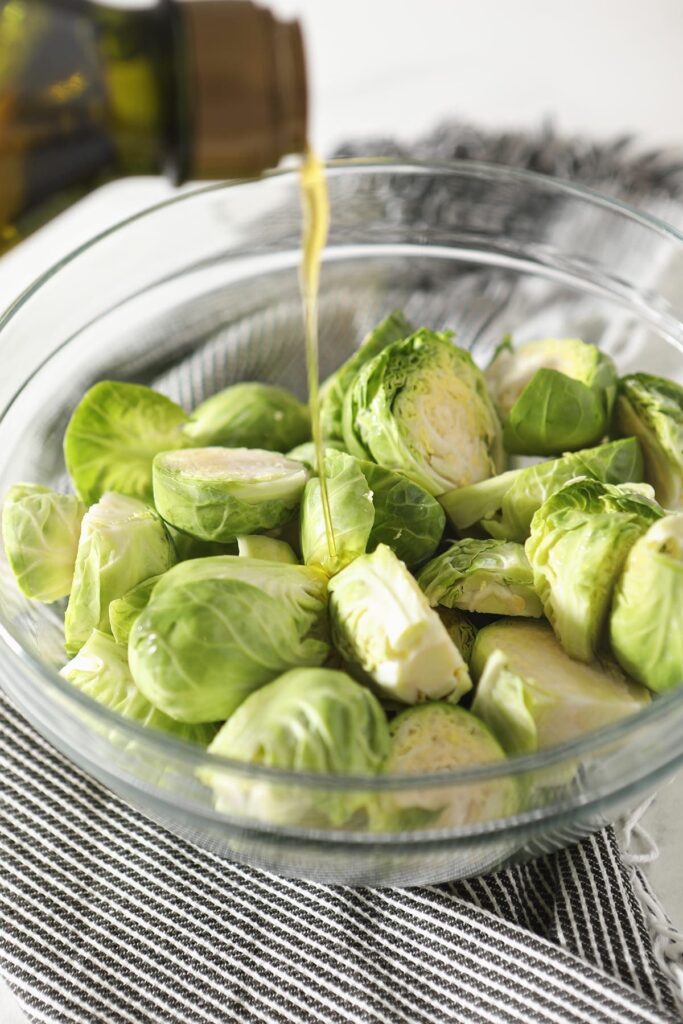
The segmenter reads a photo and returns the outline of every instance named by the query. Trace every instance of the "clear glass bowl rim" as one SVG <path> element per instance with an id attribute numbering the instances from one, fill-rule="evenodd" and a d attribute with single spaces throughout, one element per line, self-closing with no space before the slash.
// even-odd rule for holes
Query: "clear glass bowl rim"
<path id="1" fill-rule="evenodd" d="M 111 728 L 167 758 L 183 762 L 192 769 L 209 767 L 247 778 L 317 788 L 387 791 L 465 785 L 533 773 L 566 759 L 573 759 L 631 735 L 640 727 L 667 718 L 670 708 L 683 701 L 683 686 L 658 697 L 645 709 L 569 742 L 528 755 L 514 757 L 498 762 L 454 771 L 420 775 L 368 776 L 288 771 L 222 757 L 126 718 L 75 688 L 50 667 L 26 650 L 11 626 L 0 613 L 0 639 L 29 671 L 37 671 L 43 683 L 56 688 L 61 698 L 83 709 L 105 728 Z M 668 239 L 683 249 L 683 233 L 659 219 L 587 187 L 531 171 L 495 164 L 465 160 L 443 161 L 395 160 L 391 158 L 353 158 L 325 162 L 330 178 L 360 172 L 380 174 L 433 174 L 483 180 L 517 181 L 558 194 L 564 194 L 579 201 L 606 210 Z M 213 183 L 190 189 L 154 204 L 115 223 L 65 255 L 28 286 L 0 316 L 0 332 L 43 285 L 66 266 L 112 235 L 169 207 L 189 202 L 208 193 L 255 186 L 274 178 L 296 178 L 297 168 L 288 167 L 267 172 L 262 178 Z M 29 377 L 1 410 L 2 420 L 29 382 Z"/>

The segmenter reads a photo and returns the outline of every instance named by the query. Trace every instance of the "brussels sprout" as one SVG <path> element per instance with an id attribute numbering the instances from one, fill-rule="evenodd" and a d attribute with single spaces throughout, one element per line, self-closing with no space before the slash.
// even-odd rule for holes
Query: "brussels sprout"
<path id="1" fill-rule="evenodd" d="M 157 583 L 150 602 L 134 624 L 129 639 L 129 657 L 132 674 L 140 690 L 156 706 L 177 720 L 189 722 L 209 722 L 228 718 L 247 695 L 291 667 L 321 665 L 328 655 L 329 646 L 323 638 L 325 605 L 325 576 L 315 570 L 262 560 L 227 556 L 180 563 Z"/>
<path id="2" fill-rule="evenodd" d="M 467 666 L 436 613 L 429 606 L 425 597 L 405 566 L 386 545 L 379 545 L 374 553 L 359 557 L 329 582 L 330 612 L 335 646 L 347 661 L 358 666 L 385 696 L 410 704 L 423 700 L 445 698 L 456 701 L 472 687 Z"/>
<path id="3" fill-rule="evenodd" d="M 149 577 L 164 573 L 174 562 L 174 549 L 170 538 L 161 519 L 153 509 L 136 499 L 109 492 L 86 512 L 82 522 L 72 587 L 65 615 L 65 644 L 68 655 L 76 654 L 95 628 L 105 632 L 110 632 L 109 604 Z"/>
<path id="4" fill-rule="evenodd" d="M 160 574 L 145 580 L 138 584 L 121 597 L 117 598 L 110 602 L 109 609 L 109 620 L 111 632 L 117 644 L 127 644 L 132 627 L 137 618 L 146 607 L 149 602 L 153 589 L 161 578 Z"/>
<path id="5" fill-rule="evenodd" d="M 458 609 L 440 606 L 436 609 L 443 624 L 452 640 L 460 652 L 465 662 L 469 664 L 472 652 L 478 631 L 477 627 L 467 615 Z"/>
<path id="6" fill-rule="evenodd" d="M 237 536 L 238 553 L 240 557 L 247 557 L 291 564 L 298 564 L 298 560 L 290 545 L 283 540 L 261 535 Z"/>
<path id="7" fill-rule="evenodd" d="M 671 515 L 658 520 L 632 547 L 625 563 L 624 570 L 616 586 L 610 621 L 610 641 L 617 660 L 630 675 L 657 693 L 683 684 L 683 515 Z"/>
<path id="8" fill-rule="evenodd" d="M 316 478 L 309 480 L 305 489 L 301 507 L 300 536 L 303 558 L 306 565 L 318 565 L 329 575 L 333 575 L 354 559 L 365 552 L 375 516 L 371 491 L 357 461 L 347 454 L 329 449 L 324 456 L 330 515 L 334 532 L 335 552 L 329 550 L 323 510 L 320 481 Z"/>
<path id="9" fill-rule="evenodd" d="M 153 461 L 154 502 L 162 518 L 177 529 L 205 541 L 230 542 L 240 535 L 269 530 L 290 519 L 299 503 L 308 475 L 302 464 L 277 453 L 256 449 L 210 447 L 160 453 Z"/>
<path id="10" fill-rule="evenodd" d="M 248 696 L 222 728 L 210 747 L 210 752 L 233 759 L 284 770 L 319 774 L 370 775 L 378 772 L 389 750 L 389 737 L 386 719 L 377 699 L 364 687 L 355 682 L 345 673 L 324 668 L 304 668 L 291 670 Z M 275 823 L 341 826 L 369 801 L 369 794 L 320 787 L 274 784 L 267 781 L 238 779 L 233 773 L 221 775 L 220 770 L 203 769 L 199 777 L 214 790 L 216 805 L 219 810 Z"/>
<path id="11" fill-rule="evenodd" d="M 533 516 L 544 501 L 570 480 L 582 475 L 611 484 L 643 481 L 643 461 L 639 443 L 635 438 L 627 438 L 520 469 L 509 471 L 491 479 L 449 492 L 439 499 L 455 528 L 462 531 L 477 524 L 496 539 L 513 540 L 522 543 L 528 537 Z"/>
<path id="12" fill-rule="evenodd" d="M 633 434 L 640 440 L 644 454 L 646 480 L 654 486 L 658 501 L 669 510 L 683 510 L 683 387 L 672 381 L 644 373 L 626 376 L 620 381 L 615 416 L 616 427 L 619 434 Z"/>
<path id="13" fill-rule="evenodd" d="M 506 761 L 506 757 L 498 742 L 487 726 L 470 712 L 447 703 L 434 702 L 403 711 L 390 723 L 391 749 L 385 768 L 386 773 L 394 775 L 423 775 Z M 513 779 L 497 779 L 491 781 L 420 789 L 392 795 L 389 800 L 404 812 L 415 807 L 434 812 L 433 828 L 456 827 L 499 818 L 515 813 L 518 808 L 518 790 Z"/>
<path id="14" fill-rule="evenodd" d="M 317 459 L 314 441 L 310 441 L 303 444 L 299 445 L 287 452 L 287 457 L 296 461 L 303 463 L 308 470 L 313 474 L 317 474 Z M 324 444 L 325 451 L 331 450 L 344 452 L 343 442 L 330 439 L 325 439 Z"/>
<path id="15" fill-rule="evenodd" d="M 321 424 L 322 436 L 327 439 L 343 440 L 342 416 L 344 397 L 347 390 L 362 367 L 391 343 L 406 338 L 413 332 L 413 328 L 400 310 L 395 310 L 366 336 L 359 347 L 322 385 L 320 390 L 321 408 Z"/>
<path id="16" fill-rule="evenodd" d="M 502 615 L 540 617 L 543 613 L 541 603 L 533 587 L 533 574 L 522 545 L 512 542 L 493 540 L 481 540 L 468 538 L 454 543 L 442 554 L 428 563 L 419 573 L 418 582 L 432 606 L 439 604 L 472 612 Z"/>
<path id="17" fill-rule="evenodd" d="M 568 741 L 640 710 L 650 701 L 647 691 L 627 678 L 614 663 L 604 660 L 586 664 L 572 660 L 558 643 L 550 627 L 545 623 L 526 620 L 501 620 L 483 628 L 478 633 L 471 662 L 472 676 L 478 680 L 472 710 L 489 725 L 509 755 L 526 754 Z"/>
<path id="18" fill-rule="evenodd" d="M 586 478 L 578 478 L 565 485 L 547 500 L 534 515 L 525 549 L 534 573 L 534 585 L 559 641 L 571 656 L 585 662 L 593 660 L 609 610 L 613 589 L 632 544 L 664 513 L 654 500 L 635 488 L 651 491 L 646 485 L 610 485 Z"/>
<path id="19" fill-rule="evenodd" d="M 6 496 L 2 511 L 2 532 L 5 551 L 10 566 L 20 589 L 27 597 L 49 603 L 68 595 L 71 588 L 81 523 L 85 510 L 79 499 L 71 495 L 60 494 L 38 484 L 18 484 L 11 487 Z"/>
<path id="20" fill-rule="evenodd" d="M 87 506 L 97 502 L 107 490 L 152 502 L 152 460 L 158 452 L 182 447 L 187 443 L 181 430 L 188 420 L 186 413 L 168 398 L 145 386 L 121 382 L 105 381 L 96 384 L 88 390 L 72 414 L 64 439 L 64 452 L 67 469 L 77 493 Z"/>
<path id="21" fill-rule="evenodd" d="M 391 344 L 362 368 L 346 394 L 344 404 L 344 440 L 349 453 L 403 473 L 436 497 L 454 487 L 463 486 L 488 477 L 501 469 L 503 458 L 499 423 L 482 375 L 468 353 L 452 344 L 449 333 L 436 333 L 423 329 L 409 338 Z"/>
<path id="22" fill-rule="evenodd" d="M 60 670 L 60 674 L 81 691 L 112 710 L 143 725 L 202 746 L 207 746 L 216 734 L 216 725 L 190 725 L 177 722 L 154 707 L 141 693 L 135 684 L 128 665 L 127 648 L 119 644 L 108 634 L 94 630 L 74 658 Z"/>
<path id="23" fill-rule="evenodd" d="M 196 447 L 211 447 L 216 446 L 254 448 L 283 452 L 308 440 L 311 434 L 309 408 L 283 388 L 256 382 L 246 382 L 233 385 L 221 391 L 199 405 L 193 412 L 183 432 Z"/>
<path id="24" fill-rule="evenodd" d="M 598 443 L 608 432 L 617 386 L 617 374 L 613 361 L 596 347 L 576 339 L 550 339 L 523 344 L 515 350 L 507 339 L 498 349 L 486 373 L 486 379 L 503 422 L 503 439 L 507 452 L 532 455 L 553 455 Z"/>

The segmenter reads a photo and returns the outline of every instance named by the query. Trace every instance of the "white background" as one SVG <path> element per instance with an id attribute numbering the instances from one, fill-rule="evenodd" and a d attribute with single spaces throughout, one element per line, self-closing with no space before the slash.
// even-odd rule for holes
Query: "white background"
<path id="1" fill-rule="evenodd" d="M 393 134 L 408 140 L 443 118 L 454 117 L 492 128 L 526 128 L 550 118 L 559 130 L 602 138 L 626 131 L 636 133 L 644 146 L 683 146 L 683 0 L 459 0 L 282 0 L 274 6 L 282 13 L 302 15 L 305 24 L 313 90 L 313 140 L 321 152 L 328 152 L 339 141 L 353 136 Z M 128 183 L 95 196 L 50 226 L 0 264 L 0 306 L 5 303 L 58 255 L 127 212 L 159 197 L 164 185 Z M 678 862 L 683 843 L 683 821 L 676 805 L 679 786 L 675 783 L 665 790 L 647 820 L 664 847 L 652 876 L 665 904 L 679 924 L 683 924 L 683 894 Z M 15 1024 L 23 1019 L 0 984 L 0 1024 Z"/>

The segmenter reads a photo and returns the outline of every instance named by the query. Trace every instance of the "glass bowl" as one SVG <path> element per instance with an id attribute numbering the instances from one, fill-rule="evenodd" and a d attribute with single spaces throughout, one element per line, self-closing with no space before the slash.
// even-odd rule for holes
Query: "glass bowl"
<path id="1" fill-rule="evenodd" d="M 56 673 L 63 662 L 60 608 L 26 601 L 18 592 L 3 562 L 0 577 L 0 682 L 4 691 L 37 730 L 76 764 L 169 829 L 228 858 L 280 873 L 330 883 L 405 885 L 436 882 L 474 875 L 565 845 L 609 820 L 654 787 L 683 761 L 683 689 L 655 701 L 644 712 L 558 748 L 499 764 L 426 777 L 362 778 L 288 774 L 224 760 L 126 721 L 80 693 Z M 546 336 L 578 336 L 602 345 L 625 373 L 639 368 L 680 379 L 683 371 L 683 237 L 627 207 L 560 182 L 518 171 L 469 163 L 433 165 L 352 162 L 330 166 L 331 234 L 325 254 L 321 293 L 321 374 L 334 370 L 373 324 L 399 305 L 414 323 L 456 330 L 458 340 L 483 363 L 506 331 L 521 340 Z M 20 480 L 65 486 L 61 439 L 70 413 L 84 391 L 97 379 L 112 378 L 151 383 L 188 407 L 231 382 L 253 378 L 282 384 L 305 396 L 305 374 L 298 281 L 300 218 L 297 174 L 284 171 L 257 182 L 207 187 L 173 199 L 126 221 L 63 260 L 21 297 L 0 320 L 0 491 Z M 326 826 L 324 817 L 296 811 L 342 795 L 357 795 L 369 805 L 446 806 L 450 825 L 436 829 L 424 815 L 408 815 L 402 832 L 380 832 L 362 815 L 343 828 Z M 211 767 L 234 797 L 229 814 L 215 809 L 212 793 L 198 775 Z M 517 796 L 500 819 L 501 801 L 487 798 L 501 786 L 514 786 Z"/>

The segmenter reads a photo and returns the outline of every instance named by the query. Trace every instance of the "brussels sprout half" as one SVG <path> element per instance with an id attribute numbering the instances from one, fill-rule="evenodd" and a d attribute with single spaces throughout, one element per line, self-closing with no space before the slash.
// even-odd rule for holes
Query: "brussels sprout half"
<path id="1" fill-rule="evenodd" d="M 518 620 L 499 620 L 479 631 L 471 660 L 472 675 L 477 681 L 472 711 L 487 723 L 509 755 L 527 754 L 568 741 L 640 710 L 650 701 L 647 691 L 627 678 L 614 663 L 605 660 L 584 664 L 569 657 L 558 643 L 547 623 Z"/>
<path id="2" fill-rule="evenodd" d="M 189 421 L 186 412 L 168 398 L 145 386 L 122 382 L 104 381 L 96 384 L 88 390 L 72 414 L 64 438 L 64 453 L 67 468 L 76 492 L 87 506 L 97 502 L 105 492 L 110 491 L 152 502 L 152 460 L 158 452 L 180 448 L 187 444 L 181 428 Z"/>
<path id="3" fill-rule="evenodd" d="M 662 692 L 683 684 L 683 514 L 666 516 L 655 523 L 632 547 L 626 560 L 623 572 L 616 586 L 610 620 L 610 642 L 617 660 L 629 674 L 655 692 Z"/>
<path id="4" fill-rule="evenodd" d="M 330 581 L 330 612 L 335 647 L 350 664 L 358 666 L 384 696 L 410 704 L 423 700 L 446 698 L 456 701 L 472 687 L 467 666 L 438 616 L 430 607 L 420 588 L 405 566 L 386 545 L 379 545 L 373 554 L 360 556 Z"/>
<path id="5" fill-rule="evenodd" d="M 375 516 L 372 493 L 357 461 L 345 453 L 328 449 L 324 456 L 328 500 L 336 550 L 332 554 L 329 549 L 322 500 L 320 480 L 316 477 L 307 482 L 301 506 L 300 529 L 300 541 L 304 562 L 308 565 L 318 565 L 329 575 L 333 575 L 354 559 L 365 552 Z"/>
<path id="6" fill-rule="evenodd" d="M 506 450 L 512 454 L 553 455 L 582 448 L 600 441 L 608 432 L 617 385 L 617 373 L 613 361 L 596 347 L 577 339 L 551 339 L 526 343 L 514 349 L 508 339 L 499 347 L 486 373 L 486 379 L 503 422 L 503 438 Z"/>
<path id="7" fill-rule="evenodd" d="M 273 529 L 291 518 L 300 501 L 309 474 L 302 464 L 277 453 L 256 449 L 211 447 L 161 453 L 155 457 L 153 467 L 154 498 L 157 509 L 164 520 L 177 529 L 205 541 L 232 542 L 237 536 Z"/>
<path id="8" fill-rule="evenodd" d="M 525 549 L 534 574 L 534 586 L 560 643 L 571 656 L 585 662 L 592 661 L 603 632 L 614 588 L 630 548 L 649 526 L 664 514 L 655 501 L 642 491 L 653 491 L 646 485 L 609 485 L 586 478 L 579 478 L 568 483 L 544 502 L 534 516 Z"/>
<path id="9" fill-rule="evenodd" d="M 344 397 L 344 443 L 351 454 L 403 473 L 436 497 L 453 488 L 485 479 L 501 469 L 503 456 L 499 423 L 482 375 L 468 353 L 452 344 L 450 333 L 436 333 L 423 329 L 409 338 L 391 344 L 361 369 Z"/>
<path id="10" fill-rule="evenodd" d="M 254 448 L 283 452 L 308 440 L 311 434 L 309 407 L 285 389 L 257 382 L 243 382 L 226 388 L 200 404 L 194 411 L 183 432 L 193 446 L 202 447 L 223 446 L 233 448 Z"/>
<path id="11" fill-rule="evenodd" d="M 233 759 L 284 770 L 318 774 L 371 775 L 378 772 L 389 751 L 388 727 L 382 708 L 368 689 L 354 682 L 346 673 L 325 668 L 292 669 L 247 697 L 222 728 L 211 745 L 210 752 Z M 200 778 L 214 790 L 216 806 L 219 810 L 280 824 L 343 825 L 372 799 L 367 793 L 321 787 L 275 784 L 267 781 L 239 779 L 215 769 L 201 769 Z"/>
<path id="12" fill-rule="evenodd" d="M 438 604 L 471 612 L 502 615 L 540 617 L 543 613 L 542 605 L 533 587 L 533 574 L 522 545 L 505 541 L 469 539 L 455 542 L 442 554 L 428 563 L 419 574 L 417 580 L 432 607 Z"/>
<path id="13" fill-rule="evenodd" d="M 79 499 L 72 495 L 59 494 L 46 487 L 35 484 L 17 484 L 10 488 L 5 498 L 2 511 L 2 536 L 7 559 L 20 589 L 27 597 L 48 603 L 68 595 L 71 589 L 81 524 L 85 508 Z"/>
<path id="14" fill-rule="evenodd" d="M 673 511 L 683 509 L 683 387 L 669 380 L 643 373 L 623 377 L 619 384 L 615 419 L 617 434 L 634 434 L 641 442 L 645 463 L 645 478 L 655 489 L 657 498 L 664 507 Z"/>
<path id="15" fill-rule="evenodd" d="M 60 670 L 60 674 L 82 692 L 114 711 L 147 727 L 161 731 L 180 739 L 206 747 L 216 734 L 217 725 L 190 725 L 178 722 L 158 710 L 144 697 L 135 684 L 128 665 L 127 648 L 117 643 L 110 635 L 94 630 L 76 656 Z"/>
<path id="16" fill-rule="evenodd" d="M 72 586 L 65 616 L 65 646 L 68 654 L 73 655 L 82 647 L 94 629 L 110 632 L 109 608 L 112 601 L 121 597 L 142 581 L 163 573 L 174 564 L 175 554 L 172 542 L 161 519 L 154 510 L 139 500 L 108 492 L 83 517 Z"/>
<path id="17" fill-rule="evenodd" d="M 612 484 L 643 481 L 643 459 L 638 441 L 634 438 L 627 438 L 575 453 L 569 453 L 558 459 L 507 472 L 482 482 L 448 492 L 439 499 L 453 525 L 460 531 L 477 524 L 495 539 L 511 540 L 523 543 L 528 536 L 533 515 L 546 499 L 575 477 L 584 476 Z"/>

